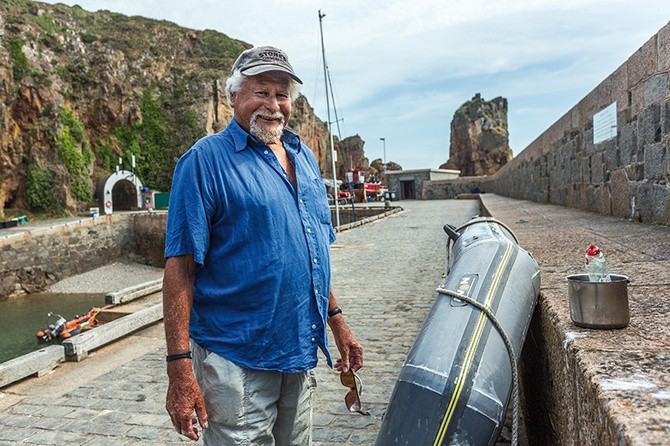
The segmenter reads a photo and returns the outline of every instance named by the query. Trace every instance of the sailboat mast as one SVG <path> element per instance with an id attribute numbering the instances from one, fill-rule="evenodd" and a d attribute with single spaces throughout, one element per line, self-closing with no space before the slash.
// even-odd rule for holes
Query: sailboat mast
<path id="1" fill-rule="evenodd" d="M 330 117 L 330 105 L 328 85 L 328 73 L 325 55 L 325 50 L 323 36 L 322 19 L 326 16 L 319 11 L 318 10 L 319 20 L 321 44 L 324 72 L 324 76 L 327 111 L 327 126 L 329 134 L 330 150 L 332 164 L 333 186 L 333 197 L 335 205 L 336 221 L 336 230 L 340 225 L 339 203 L 338 198 L 338 187 L 336 175 L 336 155 L 334 147 L 331 118 Z"/>

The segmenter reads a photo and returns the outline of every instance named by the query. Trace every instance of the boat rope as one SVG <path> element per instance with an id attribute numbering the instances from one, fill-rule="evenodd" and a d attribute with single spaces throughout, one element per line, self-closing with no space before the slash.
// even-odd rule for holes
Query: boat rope
<path id="1" fill-rule="evenodd" d="M 509 232 L 512 237 L 513 241 L 518 245 L 518 240 L 516 236 L 513 232 L 508 226 L 503 223 L 492 217 L 478 217 L 470 220 L 457 228 L 456 229 L 457 232 L 460 232 L 467 227 L 484 222 L 493 223 L 502 227 Z"/>
<path id="2" fill-rule="evenodd" d="M 500 335 L 506 347 L 511 362 L 513 386 L 512 392 L 513 408 L 512 433 L 512 437 L 511 446 L 518 446 L 518 430 L 519 408 L 519 383 L 517 361 L 510 339 L 490 308 L 474 299 L 468 296 L 440 287 L 435 290 L 440 294 L 446 295 L 463 301 L 470 304 L 478 309 L 487 316 Z"/>

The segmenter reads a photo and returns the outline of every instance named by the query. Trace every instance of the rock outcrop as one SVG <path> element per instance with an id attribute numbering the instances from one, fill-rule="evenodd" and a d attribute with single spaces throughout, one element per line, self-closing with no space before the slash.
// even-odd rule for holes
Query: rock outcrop
<path id="1" fill-rule="evenodd" d="M 470 101 L 463 104 L 455 113 L 451 125 L 450 157 L 447 163 L 439 168 L 461 170 L 461 176 L 474 176 L 491 175 L 512 159 L 512 152 L 509 146 L 509 139 L 507 115 L 508 106 L 506 98 L 498 97 L 490 101 L 483 100 L 478 92 Z"/>
<path id="2" fill-rule="evenodd" d="M 336 162 L 338 177 L 341 178 L 345 178 L 345 172 L 352 170 L 358 169 L 366 171 L 370 170 L 369 160 L 365 156 L 364 147 L 365 143 L 358 134 L 353 136 L 345 138 L 337 143 L 336 146 L 338 154 L 337 163 Z"/>

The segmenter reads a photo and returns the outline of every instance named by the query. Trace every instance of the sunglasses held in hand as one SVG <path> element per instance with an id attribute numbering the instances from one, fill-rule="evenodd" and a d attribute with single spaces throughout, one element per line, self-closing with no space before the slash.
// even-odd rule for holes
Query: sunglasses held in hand
<path id="1" fill-rule="evenodd" d="M 343 372 L 340 374 L 340 378 L 342 385 L 350 389 L 345 398 L 345 405 L 350 412 L 357 412 L 366 416 L 370 415 L 368 411 L 363 410 L 361 405 L 360 396 L 363 387 L 361 379 L 352 369 L 347 372 Z"/>

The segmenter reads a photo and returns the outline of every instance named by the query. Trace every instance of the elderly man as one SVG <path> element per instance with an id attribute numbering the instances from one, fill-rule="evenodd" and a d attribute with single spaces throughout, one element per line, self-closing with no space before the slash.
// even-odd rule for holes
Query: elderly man
<path id="1" fill-rule="evenodd" d="M 166 406 L 176 430 L 193 441 L 200 438 L 196 424 L 202 425 L 205 445 L 305 445 L 311 442 L 312 407 L 311 397 L 316 384 L 313 370 L 317 363 L 317 349 L 321 350 L 332 367 L 325 326 L 329 325 L 341 356 L 334 365 L 340 371 L 358 370 L 363 364 L 362 348 L 346 324 L 330 288 L 330 266 L 329 245 L 335 239 L 325 192 L 316 158 L 295 133 L 285 128 L 301 83 L 283 51 L 272 47 L 256 47 L 239 54 L 227 83 L 226 94 L 235 117 L 222 132 L 204 137 L 182 156 L 175 169 L 169 207 L 165 253 L 164 310 L 169 385 Z"/>

